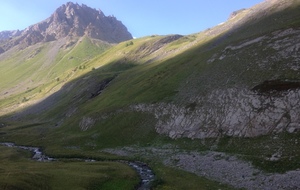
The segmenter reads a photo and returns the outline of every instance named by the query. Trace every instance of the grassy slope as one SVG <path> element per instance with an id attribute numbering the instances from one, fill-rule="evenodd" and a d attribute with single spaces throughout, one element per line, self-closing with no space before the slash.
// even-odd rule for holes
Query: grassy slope
<path id="1" fill-rule="evenodd" d="M 265 23 L 269 23 L 270 19 L 268 16 L 260 22 L 248 22 L 247 25 L 243 25 L 234 32 L 230 31 L 231 36 L 222 41 L 223 36 L 227 36 L 226 31 L 221 34 L 209 35 L 206 32 L 198 34 L 184 37 L 165 45 L 157 51 L 153 45 L 165 37 L 160 36 L 148 37 L 132 40 L 133 44 L 128 46 L 128 41 L 113 47 L 104 53 L 89 61 L 80 64 L 87 69 L 83 70 L 77 69 L 69 79 L 78 77 L 69 85 L 65 85 L 62 89 L 57 108 L 45 113 L 45 117 L 52 117 L 63 110 L 62 107 L 68 104 L 79 101 L 77 113 L 71 118 L 66 121 L 62 130 L 68 131 L 72 125 L 77 134 L 79 131 L 78 124 L 82 116 L 96 116 L 111 111 L 123 108 L 131 104 L 142 103 L 166 102 L 175 100 L 178 101 L 184 101 L 178 93 L 184 91 L 195 93 L 203 93 L 209 89 L 204 88 L 209 85 L 211 89 L 221 85 L 220 84 L 233 74 L 244 70 L 244 65 L 240 64 L 234 65 L 230 60 L 226 60 L 221 64 L 217 62 L 213 64 L 206 64 L 206 62 L 213 54 L 226 46 L 228 42 L 237 43 L 256 34 L 257 24 L 260 28 L 259 35 L 266 34 L 270 31 L 270 27 L 260 27 Z M 279 13 L 281 21 L 290 21 L 285 24 L 272 23 L 272 30 L 286 28 L 299 25 L 298 17 L 299 13 L 298 9 L 291 9 L 284 12 L 276 13 L 275 18 Z M 89 100 L 90 91 L 85 92 L 104 79 L 117 75 L 117 76 L 103 93 L 99 96 Z M 125 123 L 123 117 L 115 115 L 105 121 L 97 123 L 100 128 L 106 128 L 112 125 L 110 121 L 122 121 L 119 127 L 139 123 L 137 119 L 127 119 Z M 153 59 L 156 55 L 177 48 L 178 51 L 171 52 L 168 59 L 164 58 L 161 60 L 155 61 L 150 64 L 142 64 Z M 235 79 L 234 83 L 251 84 L 252 77 L 254 73 L 249 73 L 243 76 L 245 79 Z M 61 70 L 57 67 L 64 68 L 70 57 L 79 54 L 75 54 L 65 55 L 58 60 L 65 60 L 60 64 L 55 65 L 55 70 Z M 135 116 L 136 113 L 127 112 L 125 118 L 141 118 Z M 185 44 L 194 44 L 188 50 L 184 51 Z M 255 80 L 264 80 L 258 78 L 267 76 L 266 75 L 256 75 Z M 218 26 L 210 32 L 218 31 L 220 27 L 226 28 L 226 26 Z M 181 85 L 186 81 L 190 81 L 189 85 Z M 88 46 L 85 45 L 77 51 L 82 50 Z M 251 28 L 252 32 L 249 32 L 249 25 L 253 25 Z M 88 72 L 93 68 L 98 68 L 92 72 Z M 217 42 L 219 46 L 212 46 Z M 116 128 L 113 132 L 120 130 Z M 244 34 L 242 35 L 232 35 L 234 34 Z M 111 134 L 108 130 L 107 135 Z M 245 60 L 251 58 L 245 57 Z"/>
<path id="2" fill-rule="evenodd" d="M 56 91 L 74 75 L 75 71 L 80 70 L 78 66 L 89 60 L 93 57 L 101 53 L 111 46 L 103 42 L 92 40 L 84 37 L 80 39 L 62 39 L 61 41 L 51 42 L 43 44 L 36 44 L 20 51 L 17 47 L 2 55 L 0 63 L 1 73 L 0 77 L 1 81 L 0 88 L 1 89 L 0 93 L 4 95 L 0 99 L 0 104 L 1 108 L 13 106 L 32 100 L 37 100 Z M 86 69 L 82 67 L 81 70 Z"/>
<path id="3" fill-rule="evenodd" d="M 272 31 L 299 27 L 299 2 L 294 1 L 295 6 L 262 18 L 259 22 L 255 20 L 251 20 L 232 31 L 225 32 L 219 35 L 214 40 L 215 35 L 203 39 L 204 34 L 197 34 L 195 41 L 194 35 L 186 37 L 193 42 L 197 42 L 186 51 L 182 50 L 172 54 L 170 58 L 155 61 L 150 64 L 143 64 L 134 60 L 140 55 L 135 53 L 142 48 L 140 43 L 155 44 L 152 40 L 158 40 L 162 37 L 150 37 L 133 41 L 134 45 L 127 47 L 123 44 L 118 45 L 95 60 L 94 64 L 100 61 L 106 60 L 107 66 L 96 70 L 100 77 L 106 71 L 114 69 L 114 65 L 122 64 L 137 65 L 123 71 L 100 96 L 84 103 L 73 117 L 66 121 L 63 127 L 53 137 L 63 134 L 69 134 L 64 143 L 76 144 L 86 149 L 133 145 L 131 144 L 147 145 L 164 142 L 164 138 L 155 134 L 153 127 L 155 123 L 153 116 L 129 111 L 122 113 L 112 114 L 108 117 L 97 121 L 93 128 L 85 132 L 80 132 L 78 125 L 83 115 L 96 118 L 102 115 L 120 109 L 126 110 L 128 105 L 140 103 L 171 102 L 170 101 L 188 104 L 184 99 L 187 95 L 181 92 L 188 92 L 188 96 L 195 94 L 204 94 L 212 89 L 224 86 L 227 79 L 240 73 L 247 69 L 247 60 L 254 59 L 251 54 L 238 55 L 243 59 L 238 63 L 228 59 L 210 64 L 206 64 L 207 60 L 215 53 L 225 48 L 228 44 L 238 44 L 248 39 L 253 39 L 262 35 L 267 35 Z M 245 140 L 241 139 L 232 139 L 229 145 L 220 141 L 219 150 L 244 154 L 246 159 L 250 160 L 259 167 L 267 170 L 280 172 L 298 167 L 299 153 L 296 146 L 297 135 L 292 137 L 292 141 L 287 141 L 284 135 L 279 137 L 278 142 L 271 144 L 272 137 Z M 266 80 L 273 76 L 272 72 L 277 72 L 276 68 L 272 71 L 266 72 L 262 70 L 258 73 L 255 66 L 239 78 L 235 76 L 229 87 L 238 85 L 251 87 L 256 83 Z M 292 155 L 295 159 L 289 161 L 284 159 L 278 163 L 264 161 L 264 157 L 269 157 L 271 152 L 275 152 L 283 146 L 286 150 L 284 157 L 288 158 Z M 162 47 L 159 52 L 163 52 L 174 47 L 181 47 L 177 44 L 185 44 L 186 40 L 182 38 Z M 286 77 L 300 77 L 296 72 L 284 70 L 282 75 Z M 254 143 L 258 146 L 247 149 L 242 146 L 234 146 L 243 142 L 248 143 Z M 144 63 L 156 55 L 147 55 L 148 50 L 143 49 Z M 270 151 L 259 151 L 266 142 L 270 145 Z M 257 47 L 249 46 L 247 51 L 257 51 Z M 262 153 L 258 156 L 252 154 L 257 151 Z M 189 85 L 182 85 L 185 81 L 189 81 Z M 227 27 L 219 26 L 214 29 L 219 31 L 218 27 Z M 206 148 L 210 148 L 209 144 Z M 293 164 L 286 164 L 288 162 Z"/>
<path id="4" fill-rule="evenodd" d="M 288 28 L 297 28 L 299 24 L 299 6 L 264 17 L 260 20 L 251 20 L 232 31 L 229 23 L 222 25 L 199 34 L 184 37 L 170 43 L 165 44 L 159 49 L 155 48 L 163 36 L 155 36 L 132 40 L 133 44 L 125 42 L 111 48 L 107 51 L 91 60 L 75 63 L 76 69 L 71 76 L 67 74 L 58 75 L 53 73 L 52 77 L 60 77 L 60 81 L 49 83 L 48 88 L 57 84 L 64 84 L 61 79 L 69 76 L 68 80 L 73 80 L 61 89 L 55 105 L 46 111 L 39 114 L 43 121 L 55 118 L 55 120 L 45 124 L 23 128 L 24 123 L 17 123 L 2 129 L 3 135 L 3 140 L 10 140 L 25 144 L 35 144 L 43 146 L 51 154 L 69 154 L 67 147 L 73 146 L 78 148 L 85 155 L 89 155 L 88 151 L 111 147 L 131 145 L 150 146 L 154 144 L 158 145 L 168 143 L 178 144 L 186 149 L 185 143 L 192 145 L 194 150 L 207 149 L 216 144 L 215 139 L 207 140 L 204 146 L 198 141 L 187 140 L 183 142 L 173 141 L 165 137 L 156 134 L 154 130 L 155 120 L 152 115 L 133 112 L 127 109 L 129 105 L 139 103 L 173 102 L 180 103 L 186 103 L 184 97 L 200 93 L 204 94 L 209 90 L 223 85 L 222 82 L 233 74 L 244 70 L 245 65 L 237 63 L 232 63 L 232 60 L 228 59 L 221 63 L 206 64 L 207 60 L 230 44 L 238 44 L 247 39 L 251 39 L 267 34 L 271 31 Z M 300 154 L 296 151 L 298 146 L 292 142 L 299 136 L 291 136 L 291 141 L 284 135 L 279 137 L 277 141 L 272 141 L 273 137 L 264 137 L 252 139 L 224 139 L 217 143 L 218 150 L 242 155 L 258 166 L 269 171 L 283 171 L 297 168 Z M 294 161 L 284 160 L 279 163 L 265 163 L 264 158 L 281 147 L 286 147 L 285 155 L 287 158 L 292 155 L 296 155 Z M 231 85 L 245 85 L 250 86 L 253 82 L 252 80 L 262 81 L 270 76 L 249 72 L 240 79 L 235 79 Z M 90 95 L 94 88 L 105 79 L 113 76 L 117 76 L 103 92 L 100 96 L 90 99 Z M 96 121 L 95 126 L 86 131 L 81 131 L 78 125 L 83 116 L 95 118 L 103 118 Z M 69 118 L 64 115 L 70 107 L 76 107 L 76 111 Z M 61 54 L 62 63 L 73 60 L 72 56 L 65 56 Z M 63 119 L 63 124 L 58 129 L 53 127 Z M 240 15 L 230 22 L 237 22 L 244 15 Z M 173 175 L 169 174 L 160 174 L 166 179 Z M 263 148 L 266 143 L 270 144 L 268 150 Z M 246 55 L 243 60 L 251 59 L 250 55 Z M 62 72 L 57 64 L 56 72 Z M 261 155 L 252 155 L 259 151 Z M 20 129 L 11 130 L 15 127 L 21 127 Z M 189 85 L 185 85 L 188 80 Z M 248 146 L 253 144 L 257 146 Z M 92 68 L 96 68 L 91 72 Z M 289 162 L 293 164 L 285 164 Z"/>
<path id="5" fill-rule="evenodd" d="M 37 144 L 44 147 L 46 152 L 51 155 L 58 157 L 91 157 L 101 159 L 111 159 L 110 156 L 101 154 L 93 151 L 96 148 L 119 146 L 136 143 L 144 145 L 152 141 L 159 141 L 166 138 L 157 135 L 153 128 L 153 117 L 150 115 L 131 113 L 125 113 L 120 115 L 116 115 L 96 125 L 100 126 L 84 132 L 80 131 L 77 125 L 69 124 L 74 118 L 78 121 L 75 115 L 61 127 L 53 130 L 54 123 L 41 123 L 24 125 L 24 122 L 11 123 L 11 126 L 4 128 L 3 132 L 8 134 L 1 140 L 8 141 L 13 141 L 22 144 Z M 50 118 L 57 117 L 65 108 L 67 103 L 73 105 L 75 101 L 77 106 L 82 103 L 88 106 L 83 108 L 80 106 L 79 116 L 83 114 L 83 112 L 90 113 L 103 106 L 97 104 L 100 96 L 90 100 L 89 95 L 82 92 L 94 86 L 100 81 L 110 76 L 118 75 L 118 81 L 124 80 L 122 77 L 126 76 L 126 72 L 145 72 L 149 69 L 138 63 L 133 61 L 127 62 L 123 62 L 125 55 L 119 52 L 126 50 L 132 55 L 132 59 L 139 55 L 135 50 L 146 41 L 156 41 L 164 37 L 158 36 L 135 40 L 133 45 L 126 47 L 126 43 L 124 43 L 112 48 L 92 61 L 81 64 L 87 68 L 74 74 L 74 76 L 90 71 L 92 67 L 99 68 L 91 72 L 76 79 L 70 84 L 65 85 L 62 89 L 58 98 L 58 106 L 51 109 L 41 115 L 45 118 Z M 190 186 L 191 189 L 198 189 L 202 186 L 202 189 L 221 188 L 226 188 L 224 186 L 212 181 L 185 172 L 170 168 L 166 168 L 160 165 L 156 170 L 162 170 L 158 173 L 160 180 L 156 189 L 178 189 L 186 187 L 186 181 L 191 181 Z M 108 102 L 103 108 L 102 112 L 109 111 L 128 105 L 128 102 L 124 104 L 121 102 L 116 102 L 115 106 L 110 107 Z M 160 63 L 146 66 L 155 70 Z M 93 105 L 99 107 L 96 109 L 88 108 Z M 115 125 L 116 120 L 123 124 L 121 125 Z M 133 126 L 140 126 L 139 131 Z M 186 43 L 188 37 L 181 42 Z M 68 148 L 74 146 L 76 150 Z M 111 134 L 117 134 L 113 138 Z M 116 54 L 120 56 L 111 56 Z M 150 54 L 148 59 L 152 58 Z"/>
<path id="6" fill-rule="evenodd" d="M 95 101 L 99 101 L 97 97 L 91 100 L 89 99 L 90 93 L 82 93 L 87 90 L 94 87 L 97 83 L 106 78 L 117 75 L 122 78 L 123 72 L 129 71 L 132 72 L 144 72 L 149 69 L 143 67 L 139 63 L 134 61 L 136 57 L 142 55 L 136 50 L 146 42 L 153 43 L 164 37 L 158 36 L 134 40 L 134 44 L 130 46 L 126 46 L 126 42 L 112 48 L 96 58 L 81 64 L 70 79 L 80 76 L 71 83 L 63 86 L 55 100 L 57 101 L 54 108 L 47 111 L 39 113 L 39 117 L 47 119 L 45 120 L 41 119 L 42 123 L 28 124 L 17 122 L 10 123 L 10 126 L 4 128 L 1 133 L 8 133 L 1 139 L 4 141 L 13 141 L 22 144 L 36 144 L 45 148 L 46 153 L 58 157 L 92 157 L 98 159 L 117 159 L 107 155 L 103 155 L 93 151 L 95 147 L 97 148 L 136 143 L 146 144 L 154 139 L 164 139 L 164 137 L 158 137 L 153 128 L 153 117 L 148 115 L 138 115 L 135 113 L 127 113 L 110 118 L 103 123 L 101 133 L 99 133 L 99 128 L 94 128 L 85 132 L 80 131 L 77 126 L 65 124 L 63 127 L 53 130 L 54 123 L 43 123 L 49 119 L 59 118 L 60 113 L 65 113 L 67 105 L 79 105 L 83 103 L 87 105 L 88 110 L 84 111 L 85 108 L 80 108 L 80 116 L 83 111 L 89 113 L 89 105 L 96 105 Z M 225 187 L 215 182 L 181 171 L 160 166 L 158 170 L 166 170 L 158 174 L 161 179 L 158 183 L 157 189 L 175 189 L 179 187 L 185 186 L 183 182 L 187 180 L 192 182 L 189 187 L 198 189 L 200 185 L 204 189 L 209 189 L 212 187 Z M 102 110 L 113 110 L 114 107 L 105 106 Z M 114 125 L 116 119 L 123 123 L 122 125 Z M 150 55 L 144 58 L 146 60 L 152 59 L 154 55 Z M 125 104 L 116 104 L 116 108 L 120 108 Z M 134 126 L 143 126 L 139 130 L 135 130 Z M 131 55 L 129 61 L 125 60 L 128 54 Z M 173 173 L 176 173 L 176 179 L 174 182 Z M 155 68 L 155 65 L 149 65 L 149 68 Z M 188 37 L 181 42 L 185 44 Z M 111 138 L 114 133 L 118 136 Z M 92 68 L 99 68 L 91 72 Z M 70 121 L 77 117 L 74 115 Z M 121 136 L 117 134 L 122 130 Z M 129 51 L 126 55 L 123 51 Z M 51 84 L 46 87 L 50 89 Z M 80 66 L 86 69 L 79 69 Z M 111 126 L 116 126 L 116 128 L 111 128 Z M 70 147 L 75 147 L 75 149 L 69 148 Z M 36 119 L 36 115 L 32 117 Z"/>

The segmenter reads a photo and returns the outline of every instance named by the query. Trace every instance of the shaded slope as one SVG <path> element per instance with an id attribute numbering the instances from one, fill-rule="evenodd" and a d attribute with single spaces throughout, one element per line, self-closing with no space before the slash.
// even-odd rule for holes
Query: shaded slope
<path id="1" fill-rule="evenodd" d="M 219 137 L 224 135 L 237 136 L 252 136 L 297 129 L 298 116 L 292 113 L 299 108 L 292 105 L 297 101 L 298 93 L 297 89 L 286 95 L 282 94 L 273 103 L 251 91 L 254 86 L 271 79 L 289 79 L 298 80 L 299 76 L 297 68 L 297 48 L 293 43 L 297 44 L 299 20 L 299 3 L 291 0 L 289 6 L 280 3 L 270 4 L 262 4 L 256 8 L 245 10 L 224 24 L 198 34 L 184 37 L 176 36 L 172 37 L 156 36 L 143 38 L 122 43 L 112 48 L 85 65 L 96 68 L 91 81 L 98 81 L 93 83 L 84 81 L 90 78 L 90 74 L 80 77 L 75 83 L 68 85 L 68 91 L 59 105 L 64 108 L 66 104 L 72 107 L 68 102 L 71 98 L 76 102 L 84 99 L 84 104 L 76 104 L 76 113 L 64 122 L 63 126 L 73 126 L 76 131 L 80 128 L 86 130 L 97 126 L 102 127 L 102 118 L 110 120 L 116 117 L 121 121 L 124 113 L 128 118 L 127 111 L 134 119 L 137 112 L 157 118 L 152 124 L 158 133 L 165 134 L 173 138 L 185 137 L 194 138 Z M 90 90 L 106 79 L 117 75 L 99 96 L 89 100 Z M 258 19 L 267 7 L 268 10 L 273 5 L 272 11 Z M 62 118 L 67 113 L 54 109 L 53 113 L 60 113 Z M 266 25 L 271 20 L 275 20 L 271 28 L 262 26 Z M 292 106 L 289 110 L 277 106 L 282 105 Z M 270 109 L 267 105 L 275 106 L 276 109 Z M 82 87 L 80 91 L 76 91 L 78 85 Z M 282 47 L 277 47 L 276 44 L 283 43 Z M 287 56 L 295 52 L 295 56 Z M 110 126 L 110 121 L 105 125 Z M 286 115 L 287 110 L 290 116 Z M 138 126 L 133 126 L 132 130 Z M 54 115 L 50 114 L 50 118 Z"/>
<path id="2" fill-rule="evenodd" d="M 28 100 L 36 101 L 56 91 L 74 75 L 76 74 L 76 71 L 84 72 L 87 68 L 83 66 L 79 68 L 79 65 L 92 59 L 96 55 L 104 51 L 111 46 L 111 45 L 101 41 L 84 37 L 82 38 L 65 38 L 61 40 L 52 42 L 34 45 L 22 50 L 16 47 L 0 55 L 1 79 L 2 83 L 0 84 L 1 94 L 0 101 L 2 112 L 5 107 L 9 108 L 3 112 L 16 109 L 13 107 L 18 107 L 31 102 Z"/>

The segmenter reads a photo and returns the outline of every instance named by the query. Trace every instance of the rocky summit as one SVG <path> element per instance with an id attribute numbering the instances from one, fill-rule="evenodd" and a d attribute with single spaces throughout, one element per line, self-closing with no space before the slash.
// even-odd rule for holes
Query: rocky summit
<path id="1" fill-rule="evenodd" d="M 8 31 L 0 32 L 0 40 L 9 40 L 4 47 L 5 50 L 11 47 L 16 45 L 21 44 L 25 47 L 31 45 L 41 42 L 47 42 L 57 40 L 66 37 L 80 37 L 84 35 L 110 43 L 117 43 L 131 39 L 132 39 L 132 35 L 128 32 L 127 28 L 123 25 L 121 21 L 117 20 L 114 16 L 105 16 L 103 12 L 100 10 L 93 9 L 85 5 L 80 5 L 76 3 L 68 2 L 60 7 L 47 19 L 31 26 L 22 31 Z"/>

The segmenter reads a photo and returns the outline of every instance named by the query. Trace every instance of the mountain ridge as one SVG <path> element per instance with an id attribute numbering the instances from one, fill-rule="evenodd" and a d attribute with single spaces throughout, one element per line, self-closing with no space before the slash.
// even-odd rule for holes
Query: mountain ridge
<path id="1" fill-rule="evenodd" d="M 85 35 L 97 39 L 110 43 L 120 43 L 118 42 L 129 40 L 133 38 L 121 21 L 112 16 L 105 16 L 103 12 L 100 10 L 93 9 L 85 5 L 81 5 L 69 2 L 60 7 L 48 18 L 36 24 L 32 25 L 21 31 L 18 30 L 14 31 L 6 31 L 0 32 L 0 40 L 4 41 L 4 45 L 2 45 L 2 49 L 7 50 L 14 46 L 19 45 L 26 47 L 41 42 L 47 42 L 57 40 L 66 37 L 81 37 Z"/>
<path id="2" fill-rule="evenodd" d="M 127 43 L 123 48 L 121 43 L 115 47 L 120 48 L 119 53 L 115 54 L 106 64 L 116 64 L 116 66 L 121 67 L 128 64 L 128 68 L 134 67 L 144 62 L 148 64 L 158 62 L 167 58 L 177 56 L 189 49 L 190 47 L 197 48 L 198 44 L 204 44 L 208 41 L 208 45 L 205 49 L 205 51 L 211 51 L 216 48 L 226 45 L 223 51 L 214 54 L 209 57 L 206 64 L 215 65 L 213 62 L 224 61 L 227 56 L 228 52 L 233 51 L 237 52 L 241 49 L 256 44 L 261 41 L 270 40 L 274 38 L 276 39 L 277 34 L 272 34 L 268 37 L 264 36 L 253 36 L 253 34 L 266 35 L 261 33 L 265 30 L 268 32 L 269 28 L 262 28 L 256 32 L 257 29 L 253 28 L 255 32 L 251 33 L 244 29 L 249 24 L 258 22 L 257 21 L 254 16 L 254 12 L 259 15 L 264 12 L 264 9 L 268 9 L 274 5 L 278 5 L 277 9 L 279 10 L 288 5 L 275 3 L 269 5 L 266 1 L 261 4 L 256 6 L 258 10 L 254 9 L 243 10 L 242 13 L 238 14 L 234 17 L 228 20 L 228 22 L 205 31 L 199 34 L 199 37 L 194 35 L 188 36 L 173 35 L 169 36 L 153 36 L 146 38 L 145 43 L 140 43 L 135 40 L 131 41 L 131 43 Z M 179 91 L 177 96 L 183 99 L 182 104 L 187 100 L 191 99 L 191 94 L 185 92 L 193 92 L 192 88 L 197 82 L 190 77 L 192 81 L 190 85 L 183 85 L 185 86 L 183 91 Z M 234 46 L 232 40 L 229 45 L 224 44 L 231 38 L 236 38 L 234 34 L 239 34 L 241 30 L 248 32 L 243 37 L 247 39 L 241 39 L 239 38 L 235 39 L 237 44 Z M 212 85 L 218 88 L 216 84 L 220 82 L 213 81 L 209 82 L 209 77 L 205 78 L 205 75 L 195 77 L 198 78 L 202 78 L 207 81 L 207 84 Z M 168 133 L 172 133 L 170 136 L 177 138 L 181 136 L 180 134 L 176 135 L 171 129 Z M 291 35 L 296 35 L 298 30 L 287 29 L 291 31 Z M 137 108 L 137 110 L 153 110 L 152 106 L 149 108 Z M 66 10 L 67 5 L 59 8 L 59 9 Z M 296 68 L 295 65 L 291 65 L 292 70 L 291 73 L 294 73 L 293 68 Z M 250 83 L 254 79 L 247 79 L 246 83 Z M 173 49 L 172 44 L 182 44 L 179 47 L 175 45 Z M 70 10 L 72 10 L 72 7 L 77 5 L 71 3 Z M 278 34 L 285 33 L 284 31 L 277 31 Z M 159 131 L 165 131 L 161 133 L 166 133 L 164 127 Z M 199 85 L 206 88 L 207 88 L 204 83 Z M 277 78 L 264 79 L 267 80 L 275 80 Z M 250 90 L 256 85 L 254 85 L 246 90 Z M 75 59 L 71 55 L 70 60 Z M 109 55 L 110 50 L 105 53 Z M 73 11 L 68 11 L 71 15 Z M 96 66 L 101 70 L 101 66 Z M 232 80 L 230 76 L 227 80 Z M 236 83 L 241 83 L 241 81 L 236 81 Z M 230 88 L 235 88 L 235 86 L 230 86 Z M 211 44 L 208 40 L 212 39 Z M 263 19 L 268 17 L 267 14 Z M 275 23 L 280 24 L 277 20 Z M 294 2 L 290 2 L 291 6 Z M 279 83 L 282 79 L 278 79 Z M 212 94 L 212 96 L 216 96 L 216 94 Z M 157 105 L 158 109 L 161 105 Z M 174 106 L 170 105 L 170 109 Z M 138 41 L 144 41 L 142 39 Z M 265 81 L 261 81 L 262 84 Z M 190 104 L 194 104 L 191 101 Z"/>

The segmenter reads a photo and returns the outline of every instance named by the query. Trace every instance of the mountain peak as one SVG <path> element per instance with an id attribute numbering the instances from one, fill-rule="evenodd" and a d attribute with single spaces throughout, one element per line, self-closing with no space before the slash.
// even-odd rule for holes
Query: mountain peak
<path id="1" fill-rule="evenodd" d="M 81 36 L 85 35 L 111 43 L 118 43 L 122 41 L 128 40 L 132 38 L 131 34 L 127 31 L 127 28 L 119 21 L 115 17 L 107 16 L 100 10 L 93 9 L 85 5 L 80 5 L 76 3 L 68 2 L 60 7 L 52 14 L 50 18 L 38 24 L 33 26 L 35 29 L 40 30 L 45 35 L 42 35 L 51 39 L 55 38 L 56 39 L 67 36 Z"/>
<path id="2" fill-rule="evenodd" d="M 26 46 L 35 44 L 39 42 L 44 42 L 56 40 L 69 36 L 70 37 L 80 37 L 85 35 L 90 37 L 111 43 L 117 43 L 131 39 L 132 39 L 132 35 L 128 31 L 126 27 L 122 23 L 122 22 L 111 16 L 105 16 L 101 10 L 97 10 L 89 7 L 85 5 L 81 5 L 71 2 L 69 2 L 56 9 L 56 11 L 47 19 L 43 21 L 33 25 L 20 32 L 20 33 L 9 46 L 20 44 L 25 44 Z"/>

